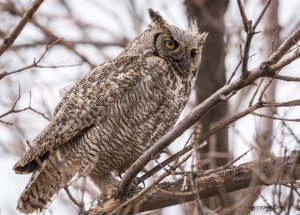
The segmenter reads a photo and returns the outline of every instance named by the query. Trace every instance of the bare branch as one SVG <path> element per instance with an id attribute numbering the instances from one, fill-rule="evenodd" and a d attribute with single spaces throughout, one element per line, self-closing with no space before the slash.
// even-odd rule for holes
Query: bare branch
<path id="1" fill-rule="evenodd" d="M 252 115 L 256 116 L 270 119 L 275 120 L 285 121 L 294 122 L 300 122 L 300 118 L 292 119 L 281 117 L 272 116 L 264 114 L 253 112 Z"/>
<path id="2" fill-rule="evenodd" d="M 238 4 L 239 8 L 242 18 L 244 26 L 245 31 L 247 34 L 246 40 L 244 48 L 243 56 L 242 61 L 242 77 L 246 78 L 248 74 L 248 64 L 249 54 L 251 43 L 253 37 L 256 32 L 255 31 L 257 26 L 261 20 L 267 9 L 271 1 L 272 0 L 268 0 L 264 7 L 259 16 L 255 22 L 253 26 L 252 23 L 252 21 L 247 19 L 244 9 L 240 0 L 238 0 Z"/>
<path id="3" fill-rule="evenodd" d="M 58 39 L 51 43 L 52 44 L 47 44 L 44 51 L 40 57 L 36 60 L 37 59 L 34 59 L 32 64 L 29 65 L 19 69 L 9 72 L 0 72 L 0 80 L 7 76 L 17 73 L 19 73 L 30 69 L 35 67 L 38 68 L 54 68 L 69 67 L 81 65 L 81 64 L 64 65 L 56 66 L 44 66 L 39 64 L 49 50 L 51 48 L 55 45 L 60 42 L 62 38 L 58 38 Z"/>
<path id="4" fill-rule="evenodd" d="M 38 114 L 39 115 L 40 115 L 47 120 L 50 121 L 50 118 L 48 117 L 43 113 L 31 107 L 31 93 L 30 96 L 29 103 L 28 107 L 27 107 L 20 109 L 16 109 L 16 106 L 19 101 L 21 97 L 20 85 L 19 87 L 18 96 L 16 100 L 10 109 L 4 113 L 0 115 L 0 119 L 11 114 L 14 113 L 18 113 L 23 112 L 29 110 L 33 111 L 33 112 Z M 13 125 L 13 123 L 8 122 L 1 120 L 0 121 L 0 123 L 3 123 L 9 125 Z"/>
<path id="5" fill-rule="evenodd" d="M 232 167 L 222 170 L 217 171 L 203 177 L 198 177 L 196 181 L 198 189 L 197 192 L 200 198 L 202 199 L 226 192 L 230 192 L 259 185 L 265 185 L 267 186 L 279 183 L 290 183 L 300 179 L 299 171 L 300 165 L 300 151 L 293 151 L 290 156 L 280 157 L 275 157 L 261 161 L 251 162 Z M 133 202 L 130 209 L 123 207 L 119 212 L 127 210 L 128 213 L 134 209 L 133 205 L 139 205 L 140 212 L 153 210 L 178 204 L 195 200 L 192 190 L 190 175 L 187 181 L 186 179 L 188 189 L 187 192 L 182 192 L 182 187 L 184 178 L 175 182 L 164 182 L 152 189 L 151 193 L 142 196 Z M 90 211 L 89 215 L 97 215 L 110 213 L 117 208 L 121 208 L 120 206 L 122 203 L 118 200 L 108 199 L 103 205 L 95 207 Z M 254 182 L 252 180 L 253 178 L 259 178 Z M 259 171 L 256 170 L 259 165 Z"/>
<path id="6" fill-rule="evenodd" d="M 249 31 L 248 26 L 248 19 L 244 10 L 243 6 L 241 2 L 241 0 L 237 0 L 239 9 L 240 11 L 243 23 L 245 32 L 248 32 Z"/>
<path id="7" fill-rule="evenodd" d="M 23 29 L 31 18 L 32 18 L 34 14 L 43 2 L 45 0 L 35 0 L 30 7 L 23 15 L 21 19 L 17 25 L 13 30 L 4 40 L 0 46 L 0 56 L 11 46 L 22 31 Z"/>
<path id="8" fill-rule="evenodd" d="M 80 211 L 83 215 L 87 215 L 88 213 L 88 212 L 84 210 L 84 206 L 83 202 L 80 201 L 80 202 L 75 199 L 68 188 L 69 187 L 65 187 L 64 189 L 67 195 L 72 202 L 78 207 Z"/>
<path id="9" fill-rule="evenodd" d="M 291 56 L 290 56 L 282 60 L 276 64 L 272 66 L 271 67 L 272 70 L 275 71 L 279 70 L 286 66 L 292 62 L 300 57 L 300 50 L 295 51 Z"/>
<path id="10" fill-rule="evenodd" d="M 299 82 L 300 81 L 300 77 L 293 77 L 287 76 L 276 74 L 273 76 L 274 79 L 286 81 L 292 81 Z"/>
<path id="11" fill-rule="evenodd" d="M 272 0 L 269 0 L 265 3 L 264 7 L 259 16 L 255 22 L 253 26 L 253 28 L 254 32 L 256 28 L 264 15 Z"/>
<path id="12" fill-rule="evenodd" d="M 297 43 L 300 39 L 300 27 L 298 27 L 283 43 L 279 46 L 278 50 L 273 53 L 270 57 L 268 61 L 270 64 L 274 64 L 278 62 L 293 46 L 297 44 Z"/>

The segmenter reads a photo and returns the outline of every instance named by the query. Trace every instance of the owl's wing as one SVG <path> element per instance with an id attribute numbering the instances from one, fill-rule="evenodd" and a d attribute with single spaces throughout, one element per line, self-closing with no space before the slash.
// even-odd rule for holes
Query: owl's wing
<path id="1" fill-rule="evenodd" d="M 56 108 L 53 118 L 49 124 L 33 141 L 33 145 L 15 165 L 14 168 L 16 172 L 30 172 L 30 170 L 25 167 L 38 158 L 42 158 L 49 152 L 78 135 L 85 129 L 93 125 L 96 119 L 98 122 L 106 116 L 110 107 L 128 91 L 132 90 L 135 87 L 142 81 L 147 81 L 145 71 L 149 69 L 143 61 L 146 60 L 142 57 L 133 57 L 125 57 L 109 62 L 103 64 L 96 68 L 86 75 L 79 79 L 77 83 L 68 91 Z"/>

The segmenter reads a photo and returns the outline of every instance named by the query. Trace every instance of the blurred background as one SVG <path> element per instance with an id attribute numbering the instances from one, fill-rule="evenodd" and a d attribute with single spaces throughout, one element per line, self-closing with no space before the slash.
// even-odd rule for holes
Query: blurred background
<path id="1" fill-rule="evenodd" d="M 15 175 L 11 168 L 28 147 L 26 141 L 32 141 L 47 124 L 57 103 L 60 99 L 60 90 L 73 83 L 82 75 L 88 72 L 94 67 L 117 56 L 126 46 L 131 41 L 147 28 L 149 24 L 148 7 L 158 11 L 171 23 L 187 30 L 192 17 L 196 17 L 200 30 L 209 32 L 208 40 L 204 48 L 203 59 L 191 99 L 182 114 L 181 118 L 215 91 L 225 85 L 231 78 L 236 79 L 240 74 L 240 68 L 236 69 L 241 59 L 241 48 L 244 44 L 246 36 L 236 0 L 113 0 L 109 1 L 99 0 L 51 0 L 43 3 L 12 46 L 0 58 L 0 74 L 6 72 L 10 74 L 0 78 L 0 214 L 20 214 L 15 210 L 17 200 L 29 180 L 30 175 Z M 259 112 L 263 116 L 272 116 L 278 119 L 248 115 L 207 140 L 208 144 L 199 151 L 202 162 L 201 169 L 210 169 L 227 163 L 253 147 L 252 151 L 240 159 L 235 164 L 266 158 L 271 155 L 282 156 L 300 148 L 300 129 L 299 122 L 300 110 L 297 106 L 285 108 L 267 108 Z M 168 148 L 169 154 L 175 153 L 182 148 L 190 133 L 196 129 L 200 134 L 208 131 L 217 124 L 247 108 L 256 90 L 264 95 L 265 100 L 281 102 L 299 98 L 300 86 L 298 82 L 277 81 L 265 79 L 256 83 L 241 90 L 228 101 L 221 104 L 208 113 L 195 127 L 186 132 Z M 249 70 L 259 66 L 300 24 L 300 0 L 287 1 L 281 0 L 273 0 L 257 29 L 259 33 L 255 35 L 250 49 Z M 228 213 L 245 214 L 249 213 L 240 205 L 284 205 L 285 208 L 290 207 L 289 214 L 299 214 L 299 193 L 292 197 L 293 189 L 281 186 L 270 186 L 235 192 L 230 195 L 216 197 L 207 199 L 202 202 L 207 211 L 223 214 L 221 208 L 233 208 Z M 16 25 L 32 1 L 26 0 L 0 0 L 0 38 L 1 42 Z M 72 195 L 83 202 L 86 210 L 95 204 L 99 192 L 88 179 L 82 178 L 72 183 Z M 61 191 L 44 214 L 80 214 L 77 206 L 73 203 L 65 192 Z M 197 214 L 194 202 L 154 211 L 146 214 Z M 262 10 L 265 0 L 244 0 L 243 3 L 248 19 L 255 20 Z M 300 61 L 297 61 L 281 70 L 280 74 L 290 76 L 299 76 Z M 263 213 L 275 214 L 276 211 L 254 211 L 250 213 L 259 214 Z M 287 210 L 281 210 L 276 214 L 287 214 Z M 159 160 L 163 160 L 170 155 L 163 154 Z M 189 168 L 191 163 L 187 162 L 182 168 Z"/>

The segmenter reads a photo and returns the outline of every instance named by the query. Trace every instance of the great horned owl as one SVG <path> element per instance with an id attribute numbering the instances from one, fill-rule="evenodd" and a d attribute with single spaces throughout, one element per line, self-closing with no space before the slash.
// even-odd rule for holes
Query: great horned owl
<path id="1" fill-rule="evenodd" d="M 173 127 L 186 103 L 190 95 L 192 85 L 195 79 L 200 62 L 202 47 L 207 37 L 206 33 L 200 33 L 195 22 L 189 31 L 185 31 L 169 24 L 156 12 L 150 9 L 149 13 L 152 21 L 148 28 L 137 38 L 118 56 L 114 60 L 103 63 L 78 80 L 64 96 L 54 111 L 54 116 L 49 125 L 33 140 L 33 145 L 15 165 L 14 169 L 16 173 L 33 173 L 31 178 L 25 189 L 19 198 L 17 207 L 21 212 L 28 213 L 43 210 L 54 195 L 70 181 L 76 173 L 88 174 L 94 183 L 100 188 L 102 200 L 111 195 L 112 190 L 118 186 L 119 181 L 112 176 L 113 171 L 123 172 L 151 145 Z"/>

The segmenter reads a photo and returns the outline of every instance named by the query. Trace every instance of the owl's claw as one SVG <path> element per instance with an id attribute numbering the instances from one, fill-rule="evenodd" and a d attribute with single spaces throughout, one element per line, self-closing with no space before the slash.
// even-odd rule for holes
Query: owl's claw
<path id="1" fill-rule="evenodd" d="M 138 186 L 141 182 L 145 188 L 145 183 L 140 177 L 136 177 L 133 181 L 132 184 Z"/>
<path id="2" fill-rule="evenodd" d="M 111 190 L 111 198 L 113 198 L 118 199 L 122 201 L 126 201 L 128 199 L 132 197 L 137 193 L 143 189 L 141 186 L 138 186 L 134 184 L 131 184 L 126 190 L 124 193 L 121 193 L 118 188 L 115 188 Z"/>
<path id="3" fill-rule="evenodd" d="M 125 196 L 121 194 L 121 191 L 120 193 L 118 187 L 117 187 L 113 189 L 112 190 L 111 195 L 112 193 L 111 198 L 123 200 L 125 200 L 127 199 L 123 197 Z"/>

